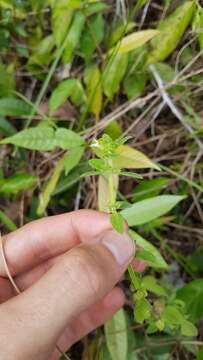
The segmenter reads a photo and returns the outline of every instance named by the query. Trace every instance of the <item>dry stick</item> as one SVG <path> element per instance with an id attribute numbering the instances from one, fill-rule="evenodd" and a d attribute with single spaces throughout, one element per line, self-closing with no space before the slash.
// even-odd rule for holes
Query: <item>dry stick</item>
<path id="1" fill-rule="evenodd" d="M 164 87 L 164 84 L 159 74 L 154 65 L 150 65 L 149 67 L 155 79 L 160 90 L 161 96 L 162 94 L 163 99 L 167 105 L 168 105 L 172 112 L 194 139 L 198 145 L 202 153 L 203 151 L 203 144 L 197 136 L 195 135 L 193 130 L 189 124 L 185 121 L 183 116 L 179 109 L 177 108 L 170 97 L 166 91 Z"/>
<path id="2" fill-rule="evenodd" d="M 0 253 L 3 261 L 3 265 L 5 269 L 6 274 L 14 289 L 17 295 L 18 293 L 18 296 L 21 292 L 19 288 L 15 282 L 12 276 L 8 266 L 7 263 L 4 251 L 3 243 L 3 239 L 0 231 Z M 56 345 L 56 349 L 60 352 L 59 353 L 65 357 L 65 359 L 70 360 L 71 360 L 68 356 L 68 355 L 63 352 L 58 345 Z"/>

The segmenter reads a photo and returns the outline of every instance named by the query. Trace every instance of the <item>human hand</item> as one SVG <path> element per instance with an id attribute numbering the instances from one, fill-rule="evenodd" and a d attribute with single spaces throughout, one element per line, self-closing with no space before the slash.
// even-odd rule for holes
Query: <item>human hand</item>
<path id="1" fill-rule="evenodd" d="M 10 271 L 17 285 L 23 292 L 16 297 L 13 288 L 7 277 L 3 259 L 0 260 L 0 340 L 1 358 L 5 360 L 48 360 L 57 360 L 60 355 L 56 348 L 56 344 L 65 351 L 75 342 L 110 318 L 125 302 L 124 293 L 118 288 L 114 287 L 134 257 L 135 249 L 133 242 L 127 233 L 120 235 L 113 230 L 110 224 L 108 214 L 92 211 L 84 210 L 47 218 L 33 222 L 10 234 L 5 236 L 3 240 L 5 257 Z M 143 266 L 136 262 L 137 270 L 142 270 Z"/>

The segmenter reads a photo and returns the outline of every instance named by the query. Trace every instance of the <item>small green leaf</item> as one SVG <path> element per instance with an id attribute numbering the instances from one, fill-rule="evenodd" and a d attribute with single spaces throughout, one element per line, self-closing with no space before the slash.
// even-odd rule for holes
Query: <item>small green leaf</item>
<path id="1" fill-rule="evenodd" d="M 110 170 L 110 167 L 103 161 L 105 160 L 99 159 L 92 159 L 90 160 L 89 161 L 89 165 L 94 169 L 100 172 L 105 172 Z"/>
<path id="2" fill-rule="evenodd" d="M 158 34 L 158 32 L 157 30 L 153 30 L 147 29 L 149 30 L 138 31 L 140 32 L 135 32 L 123 38 L 118 44 L 118 54 L 121 54 L 134 50 L 139 47 L 146 43 L 147 41 L 151 40 L 154 36 Z"/>
<path id="3" fill-rule="evenodd" d="M 24 101 L 13 98 L 3 98 L 1 99 L 0 100 L 0 116 L 25 116 L 29 115 L 32 109 L 33 108 L 26 103 Z"/>
<path id="4" fill-rule="evenodd" d="M 156 278 L 152 276 L 145 276 L 142 280 L 142 287 L 143 287 L 148 291 L 149 291 L 159 296 L 167 296 L 167 294 L 164 288 L 159 285 Z"/>
<path id="5" fill-rule="evenodd" d="M 40 196 L 38 210 L 37 208 L 37 213 L 39 216 L 43 215 L 47 207 L 53 193 L 55 189 L 61 174 L 64 169 L 65 156 L 60 160 L 59 160 L 56 166 L 50 179 L 45 186 L 45 187 Z"/>
<path id="6" fill-rule="evenodd" d="M 197 328 L 190 322 L 186 320 L 184 321 L 182 321 L 181 326 L 181 334 L 184 336 L 192 337 L 196 337 L 198 334 Z"/>
<path id="7" fill-rule="evenodd" d="M 178 299 L 182 300 L 185 304 L 187 313 L 189 314 L 189 319 L 193 321 L 198 321 L 203 315 L 203 300 L 202 302 L 203 296 L 203 279 L 197 279 L 190 282 L 190 283 L 186 285 L 182 288 L 178 290 L 177 295 Z"/>
<path id="8" fill-rule="evenodd" d="M 77 166 L 81 159 L 84 153 L 84 147 L 75 147 L 70 150 L 65 157 L 64 162 L 65 175 L 66 175 L 76 166 Z"/>
<path id="9" fill-rule="evenodd" d="M 113 57 L 109 59 L 103 74 L 103 88 L 105 95 L 109 98 L 107 99 L 112 100 L 114 95 L 118 92 L 120 85 L 121 82 L 125 74 L 127 68 L 128 60 L 128 54 L 117 54 L 111 56 Z"/>
<path id="10" fill-rule="evenodd" d="M 149 319 L 150 318 L 152 309 L 150 304 L 147 300 L 143 298 L 143 299 L 136 301 L 136 305 L 134 313 L 135 317 L 135 319 L 138 323 L 143 324 L 145 320 Z"/>
<path id="11" fill-rule="evenodd" d="M 82 137 L 75 132 L 69 129 L 63 128 L 58 128 L 55 133 L 55 142 L 56 146 L 57 146 L 63 149 L 63 150 L 67 150 L 84 145 L 85 142 L 84 141 Z"/>
<path id="12" fill-rule="evenodd" d="M 7 120 L 3 118 L 0 118 L 0 132 L 4 135 L 6 136 L 10 136 L 14 135 L 17 131 L 10 121 Z"/>
<path id="13" fill-rule="evenodd" d="M 136 226 L 144 224 L 153 220 L 167 213 L 171 210 L 181 201 L 185 198 L 185 196 L 171 195 L 163 195 L 155 197 L 148 199 L 146 199 L 134 204 L 128 208 L 122 211 L 122 214 L 130 226 Z"/>
<path id="14" fill-rule="evenodd" d="M 156 269 L 163 269 L 167 270 L 168 269 L 168 265 L 167 264 L 158 250 L 150 243 L 134 231 L 130 230 L 130 234 L 136 243 L 137 246 L 142 249 L 146 251 L 154 257 L 147 261 L 148 265 Z"/>
<path id="15" fill-rule="evenodd" d="M 16 194 L 21 193 L 19 192 L 25 191 L 31 188 L 35 185 L 37 181 L 37 177 L 32 175 L 28 173 L 18 173 L 14 175 L 9 177 L 2 180 L 0 184 L 0 193 L 7 195 Z"/>
<path id="16" fill-rule="evenodd" d="M 127 323 L 125 313 L 123 309 L 121 309 L 115 314 L 111 320 L 107 321 L 104 327 L 105 329 L 105 334 L 107 346 L 112 360 L 127 360 L 128 347 L 127 328 Z"/>
<path id="17" fill-rule="evenodd" d="M 84 95 L 83 93 L 84 91 L 81 84 L 79 80 L 75 79 L 68 79 L 60 83 L 52 93 L 49 104 L 51 114 L 53 114 L 60 106 L 64 104 L 66 100 L 70 97 L 73 102 L 76 103 L 81 103 L 81 100 L 85 101 L 84 100 Z"/>
<path id="18" fill-rule="evenodd" d="M 88 111 L 92 112 L 96 117 L 98 120 L 102 107 L 102 89 L 101 82 L 102 80 L 100 71 L 97 65 L 92 65 L 87 68 L 85 74 L 85 80 L 84 78 L 87 87 L 88 101 L 87 100 L 88 106 Z"/>
<path id="19" fill-rule="evenodd" d="M 83 12 L 77 11 L 74 16 L 73 20 L 70 26 L 67 38 L 66 37 L 66 42 L 64 50 L 63 59 L 63 63 L 66 64 L 70 63 L 71 62 L 74 51 L 78 44 L 85 24 L 85 14 L 84 16 Z"/>
<path id="20" fill-rule="evenodd" d="M 10 231 L 14 231 L 18 228 L 17 227 L 13 222 L 5 213 L 0 210 L 0 222 Z"/>
<path id="21" fill-rule="evenodd" d="M 113 227 L 117 232 L 122 234 L 124 232 L 125 228 L 125 221 L 120 213 L 116 212 L 112 214 L 111 213 L 110 220 L 110 221 Z"/>

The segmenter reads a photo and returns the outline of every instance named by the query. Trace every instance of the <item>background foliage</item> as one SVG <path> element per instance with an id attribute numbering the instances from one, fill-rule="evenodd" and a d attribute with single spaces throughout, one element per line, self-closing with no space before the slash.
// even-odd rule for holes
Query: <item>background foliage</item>
<path id="1" fill-rule="evenodd" d="M 46 215 L 52 215 L 82 208 L 109 210 L 109 194 L 106 182 L 106 174 L 113 169 L 113 186 L 117 188 L 119 175 L 120 179 L 115 207 L 111 207 L 112 222 L 117 229 L 121 231 L 121 213 L 132 228 L 131 233 L 139 248 L 138 257 L 148 262 L 149 268 L 141 279 L 131 273 L 134 280 L 130 287 L 128 275 L 122 285 L 129 300 L 129 306 L 119 312 L 113 319 L 87 339 L 74 347 L 70 352 L 73 359 L 109 359 L 113 360 L 146 359 L 203 359 L 202 323 L 203 307 L 203 258 L 202 201 L 203 181 L 202 104 L 203 8 L 199 1 L 113 0 L 106 1 L 88 0 L 0 0 L 0 227 L 3 232 L 14 230 L 25 223 Z M 94 151 L 95 139 L 100 138 L 103 133 L 107 135 L 100 142 L 103 152 Z M 122 143 L 121 136 L 127 140 L 127 144 Z"/>

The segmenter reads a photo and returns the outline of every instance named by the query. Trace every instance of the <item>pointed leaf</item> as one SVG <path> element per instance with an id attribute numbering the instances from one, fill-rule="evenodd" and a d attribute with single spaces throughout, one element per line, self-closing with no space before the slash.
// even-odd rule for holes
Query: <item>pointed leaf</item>
<path id="1" fill-rule="evenodd" d="M 85 148 L 83 147 L 75 147 L 71 149 L 65 157 L 64 159 L 64 163 L 65 175 L 67 175 L 80 161 L 84 153 Z"/>
<path id="2" fill-rule="evenodd" d="M 145 30 L 133 33 L 123 38 L 119 44 L 118 45 L 118 53 L 121 54 L 134 50 L 139 47 L 146 43 L 147 41 L 151 40 L 154 36 L 158 34 L 158 31 L 156 30 L 152 30 L 148 29 L 150 30 Z"/>
<path id="3" fill-rule="evenodd" d="M 111 56 L 113 57 L 109 59 L 106 67 L 103 74 L 103 88 L 105 95 L 110 99 L 108 100 L 112 100 L 114 95 L 118 92 L 120 85 L 121 82 L 125 74 L 127 68 L 128 60 L 128 54 L 117 54 Z"/>
<path id="4" fill-rule="evenodd" d="M 152 41 L 152 50 L 150 54 L 149 53 L 148 63 L 153 63 L 165 60 L 173 51 L 177 46 L 185 30 L 190 22 L 191 21 L 195 6 L 195 3 L 192 1 L 186 1 L 174 11 L 171 15 L 161 22 L 160 26 L 158 27 L 159 33 Z"/>
<path id="5" fill-rule="evenodd" d="M 37 210 L 37 214 L 40 216 L 43 215 L 47 207 L 53 193 L 55 189 L 61 174 L 64 168 L 65 157 L 63 157 L 57 164 L 50 179 L 45 186 L 45 187 L 41 195 L 40 194 L 39 205 Z"/>
<path id="6" fill-rule="evenodd" d="M 159 170 L 160 170 L 158 166 L 154 163 L 145 155 L 139 151 L 131 147 L 126 145 L 121 145 L 123 146 L 118 147 L 117 152 L 118 156 L 113 160 L 114 165 L 119 168 L 132 168 L 136 169 L 141 168 L 153 168 Z"/>
<path id="7" fill-rule="evenodd" d="M 149 253 L 151 253 L 153 257 L 153 259 L 147 261 L 148 265 L 154 268 L 163 269 L 167 269 L 168 267 L 167 263 L 165 261 L 159 251 L 150 243 L 134 231 L 130 230 L 130 234 L 136 243 L 136 244 L 138 247 L 143 249 Z"/>
<path id="8" fill-rule="evenodd" d="M 4 98 L 0 99 L 0 116 L 24 116 L 29 115 L 32 109 L 32 107 L 26 103 L 24 101 L 13 98 Z"/>
<path id="9" fill-rule="evenodd" d="M 107 346 L 110 353 L 111 357 L 112 360 L 127 360 L 128 347 L 127 328 L 127 323 L 125 313 L 123 309 L 121 309 L 114 315 L 112 319 L 106 322 L 105 327 L 105 334 Z"/>
<path id="10" fill-rule="evenodd" d="M 27 190 L 31 188 L 35 185 L 37 181 L 37 177 L 32 175 L 28 173 L 18 173 L 16 174 L 4 179 L 2 179 L 0 186 L 0 193 L 9 195 L 12 194 L 17 194 L 23 191 Z"/>
<path id="11" fill-rule="evenodd" d="M 144 224 L 153 220 L 167 213 L 181 201 L 185 198 L 185 196 L 167 195 L 162 195 L 160 196 L 155 197 L 148 199 L 146 199 L 134 204 L 130 207 L 122 211 L 122 214 L 130 226 L 136 226 Z"/>
<path id="12" fill-rule="evenodd" d="M 110 220 L 110 221 L 113 227 L 118 233 L 122 234 L 124 232 L 125 228 L 125 221 L 121 214 L 116 212 L 112 214 L 111 213 Z"/>

